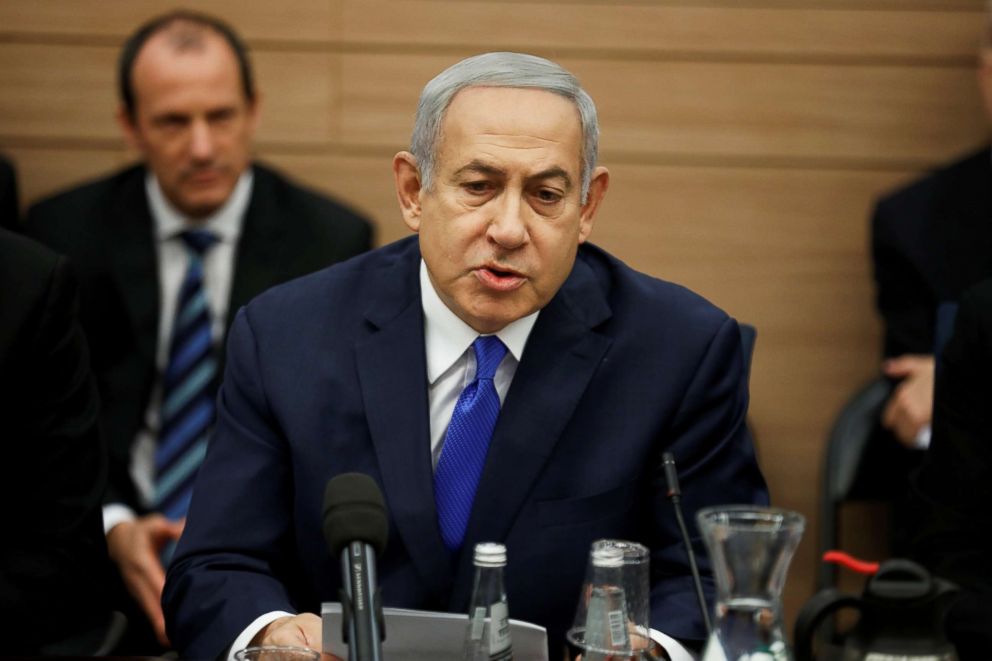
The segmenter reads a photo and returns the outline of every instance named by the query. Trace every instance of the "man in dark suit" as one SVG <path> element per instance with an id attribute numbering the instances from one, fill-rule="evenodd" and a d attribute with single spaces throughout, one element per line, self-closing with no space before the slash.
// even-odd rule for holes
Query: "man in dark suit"
<path id="1" fill-rule="evenodd" d="M 212 17 L 181 11 L 151 20 L 129 38 L 121 53 L 119 121 L 128 140 L 144 156 L 144 163 L 40 202 L 28 212 L 28 232 L 73 259 L 82 277 L 82 316 L 102 397 L 101 422 L 110 441 L 111 474 L 104 520 L 111 557 L 118 565 L 126 587 L 153 627 L 160 644 L 167 644 L 159 601 L 165 573 L 159 556 L 181 533 L 192 481 L 208 439 L 216 384 L 224 358 L 219 349 L 234 312 L 249 299 L 273 285 L 368 250 L 372 233 L 367 221 L 325 197 L 299 187 L 250 159 L 251 145 L 260 109 L 245 48 L 228 26 Z M 129 651 L 151 653 L 148 647 Z"/>
<path id="2" fill-rule="evenodd" d="M 962 296 L 953 335 L 947 344 L 938 373 L 934 411 L 933 441 L 920 471 L 913 480 L 916 521 L 914 555 L 937 574 L 953 580 L 963 588 L 963 594 L 951 609 L 948 619 L 949 631 L 963 661 L 986 659 L 992 646 L 992 516 L 989 509 L 992 497 L 992 381 L 989 377 L 992 372 L 992 280 L 985 280 Z"/>
<path id="3" fill-rule="evenodd" d="M 884 323 L 883 372 L 896 385 L 881 415 L 879 431 L 874 436 L 862 469 L 862 481 L 873 494 L 891 499 L 893 506 L 893 551 L 902 552 L 913 515 L 906 509 L 907 477 L 918 465 L 929 442 L 934 390 L 934 357 L 942 306 L 954 302 L 967 287 L 992 275 L 992 153 L 988 145 L 879 200 L 872 221 L 872 248 L 878 309 Z M 992 121 L 992 49 L 987 44 L 979 51 L 977 81 Z M 986 27 L 992 40 L 992 14 Z"/>
<path id="4" fill-rule="evenodd" d="M 596 163 L 598 131 L 595 105 L 571 74 L 545 59 L 512 53 L 491 53 L 461 61 L 427 84 L 420 98 L 411 151 L 397 154 L 393 166 L 403 219 L 417 235 L 270 291 L 239 311 L 230 335 L 217 432 L 198 481 L 187 528 L 169 572 L 163 599 L 170 634 L 183 655 L 211 658 L 254 642 L 320 645 L 319 603 L 337 600 L 340 567 L 321 537 L 321 502 L 327 480 L 348 470 L 369 474 L 382 486 L 390 515 L 390 536 L 377 569 L 385 605 L 465 612 L 471 592 L 473 546 L 482 540 L 506 542 L 509 558 L 505 576 L 511 615 L 545 625 L 556 658 L 574 614 L 591 541 L 608 536 L 638 540 L 652 549 L 652 625 L 675 638 L 698 645 L 705 635 L 674 516 L 658 471 L 662 451 L 672 451 L 680 465 L 688 517 L 705 504 L 768 502 L 745 422 L 748 398 L 738 326 L 728 315 L 683 288 L 637 273 L 587 241 L 610 174 Z M 450 497 L 451 484 L 461 485 L 463 499 Z"/>
<path id="5" fill-rule="evenodd" d="M 967 287 L 992 274 L 992 151 L 985 147 L 879 201 L 873 221 L 873 250 L 877 292 L 877 304 L 885 325 L 884 354 L 890 361 L 885 372 L 896 378 L 905 379 L 904 386 L 896 391 L 887 416 L 887 425 L 905 445 L 911 446 L 923 428 L 929 425 L 933 390 L 933 356 L 938 307 L 943 303 L 956 300 Z M 990 60 L 988 75 L 992 81 L 992 64 Z"/>
<path id="6" fill-rule="evenodd" d="M 90 367 L 85 339 L 77 318 L 78 288 L 67 269 L 66 260 L 28 239 L 0 228 L 0 373 L 0 416 L 4 457 L 0 465 L 0 502 L 7 532 L 0 548 L 0 619 L 11 634 L 5 644 L 5 654 L 25 655 L 95 653 L 110 613 L 105 590 L 109 567 L 100 510 L 106 479 L 106 455 L 98 431 L 98 396 Z"/>
<path id="7" fill-rule="evenodd" d="M 965 289 L 992 274 L 992 224 L 992 154 L 988 145 L 883 198 L 877 205 L 872 223 L 873 256 L 877 289 L 877 306 L 885 325 L 884 372 L 899 381 L 883 417 L 884 424 L 906 448 L 926 448 L 933 402 L 933 358 L 937 309 L 943 303 L 956 300 Z M 977 81 L 987 114 L 992 123 L 992 12 L 986 16 L 986 40 L 978 54 Z"/>

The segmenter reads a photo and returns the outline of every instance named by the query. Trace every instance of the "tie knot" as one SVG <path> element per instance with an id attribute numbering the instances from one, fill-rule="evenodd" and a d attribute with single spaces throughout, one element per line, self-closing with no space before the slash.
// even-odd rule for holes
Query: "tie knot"
<path id="1" fill-rule="evenodd" d="M 495 373 L 507 351 L 506 347 L 496 335 L 490 336 L 480 336 L 473 343 L 473 348 L 475 352 L 477 368 L 476 373 L 476 379 L 493 379 Z"/>
<path id="2" fill-rule="evenodd" d="M 216 234 L 207 230 L 186 230 L 179 234 L 179 235 L 188 248 L 201 256 L 219 240 Z"/>

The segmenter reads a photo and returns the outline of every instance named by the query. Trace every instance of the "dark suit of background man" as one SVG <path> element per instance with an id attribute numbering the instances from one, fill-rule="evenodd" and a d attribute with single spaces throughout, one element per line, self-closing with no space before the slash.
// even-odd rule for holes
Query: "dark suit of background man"
<path id="1" fill-rule="evenodd" d="M 16 172 L 8 159 L 0 155 L 0 227 L 13 231 L 20 231 L 21 226 Z"/>
<path id="2" fill-rule="evenodd" d="M 963 661 L 988 660 L 992 642 L 992 487 L 992 304 L 992 280 L 985 280 L 962 296 L 953 336 L 948 342 L 938 369 L 934 413 L 933 441 L 919 473 L 913 481 L 917 522 L 914 555 L 939 575 L 951 579 L 963 588 L 963 595 L 953 606 L 948 618 L 949 631 Z"/>
<path id="3" fill-rule="evenodd" d="M 245 49 L 230 28 L 212 18 L 183 12 L 160 17 L 143 26 L 123 47 L 120 65 L 121 105 L 118 119 L 129 142 L 143 155 L 144 163 L 37 203 L 28 214 L 29 231 L 73 260 L 82 276 L 82 314 L 103 401 L 101 419 L 110 443 L 111 469 L 108 504 L 104 511 L 110 555 L 119 566 L 125 585 L 150 620 L 161 643 L 166 642 L 160 604 L 164 572 L 158 553 L 181 533 L 184 519 L 169 520 L 148 510 L 155 488 L 152 481 L 162 388 L 161 373 L 169 359 L 170 332 L 178 313 L 180 285 L 191 261 L 180 233 L 191 228 L 210 231 L 218 240 L 203 256 L 204 282 L 214 344 L 220 344 L 235 310 L 264 289 L 369 249 L 370 224 L 337 203 L 295 185 L 269 169 L 250 161 L 251 142 L 259 117 L 259 103 Z"/>
<path id="4" fill-rule="evenodd" d="M 108 562 L 100 511 L 107 472 L 106 454 L 98 432 L 98 397 L 88 358 L 85 338 L 77 318 L 78 288 L 67 269 L 66 260 L 28 239 L 0 228 L 0 424 L 3 458 L 0 462 L 0 510 L 6 531 L 0 549 L 0 618 L 7 635 L 3 654 L 34 655 L 45 653 L 70 655 L 95 651 L 110 612 L 106 599 Z M 96 631 L 96 639 L 86 644 L 90 631 Z"/>
<path id="5" fill-rule="evenodd" d="M 591 541 L 606 537 L 634 539 L 651 547 L 653 627 L 683 641 L 698 642 L 705 636 L 672 509 L 656 471 L 663 451 L 673 451 L 682 473 L 688 520 L 701 505 L 768 501 L 745 422 L 748 398 L 738 324 L 719 309 L 681 287 L 639 273 L 587 242 L 610 176 L 596 164 L 598 126 L 594 104 L 571 74 L 545 59 L 510 53 L 489 53 L 458 63 L 428 83 L 420 99 L 411 150 L 393 158 L 395 181 L 404 221 L 417 235 L 264 293 L 239 312 L 231 332 L 216 435 L 200 474 L 185 533 L 169 570 L 163 599 L 170 635 L 183 655 L 210 658 L 250 642 L 320 645 L 319 603 L 338 600 L 339 566 L 321 535 L 321 501 L 327 480 L 348 470 L 370 474 L 382 487 L 390 514 L 390 536 L 377 571 L 385 605 L 466 612 L 471 591 L 473 546 L 480 541 L 501 541 L 509 547 L 506 583 L 512 616 L 547 626 L 553 658 L 558 657 L 578 599 Z M 497 394 L 495 428 L 473 448 L 485 459 L 479 471 L 444 471 L 449 450 L 465 447 L 461 424 L 449 424 L 462 391 Z M 466 478 L 470 514 L 458 530 L 437 515 L 451 510 L 443 495 L 450 479 Z M 481 363 L 496 370 L 492 381 L 475 382 L 477 337 L 487 346 L 506 345 L 507 354 Z"/>
<path id="6" fill-rule="evenodd" d="M 992 274 L 992 152 L 988 145 L 879 200 L 872 222 L 873 259 L 877 291 L 877 307 L 884 322 L 883 373 L 899 382 L 884 410 L 881 423 L 891 434 L 877 434 L 864 476 L 897 500 L 896 543 L 904 541 L 902 531 L 910 517 L 901 516 L 901 499 L 907 488 L 906 476 L 918 464 L 929 441 L 934 391 L 934 353 L 938 306 L 956 300 L 965 289 Z M 990 123 L 992 119 L 992 41 L 987 40 L 979 52 L 977 78 Z M 992 40 L 992 14 L 988 18 L 988 38 Z"/>

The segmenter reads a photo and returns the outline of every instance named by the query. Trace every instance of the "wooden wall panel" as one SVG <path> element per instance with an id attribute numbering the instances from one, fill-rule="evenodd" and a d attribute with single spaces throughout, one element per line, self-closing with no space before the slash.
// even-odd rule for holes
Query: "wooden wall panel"
<path id="1" fill-rule="evenodd" d="M 865 9 L 841 11 L 811 4 L 800 8 L 772 8 L 762 4 L 730 3 L 725 6 L 683 6 L 673 3 L 603 3 L 575 8 L 552 2 L 532 3 L 516 7 L 497 2 L 434 0 L 342 0 L 342 39 L 348 44 L 392 47 L 398 35 L 404 35 L 404 41 L 424 47 L 453 47 L 483 50 L 530 50 L 553 56 L 580 50 L 641 54 L 652 53 L 734 57 L 740 59 L 766 58 L 770 56 L 847 58 L 852 57 L 971 59 L 980 37 L 982 7 L 973 2 L 973 11 L 947 12 Z"/>
<path id="2" fill-rule="evenodd" d="M 106 46 L 0 43 L 0 113 L 0 135 L 24 138 L 120 140 L 120 130 L 113 118 L 117 102 L 115 65 L 118 49 Z M 293 143 L 310 145 L 327 143 L 332 135 L 339 87 L 337 57 L 327 52 L 259 52 L 254 59 L 264 113 L 258 137 L 261 142 Z"/>
<path id="3" fill-rule="evenodd" d="M 675 152 L 690 155 L 760 155 L 801 159 L 841 159 L 927 162 L 935 157 L 944 158 L 972 143 L 984 128 L 971 71 L 954 69 L 804 65 L 685 63 L 594 62 L 574 62 L 592 96 L 598 100 L 604 129 L 603 147 L 634 152 Z"/>
<path id="4" fill-rule="evenodd" d="M 114 74 L 115 50 L 106 47 L 0 43 L 0 131 L 1 136 L 31 136 L 67 140 L 118 137 L 118 131 L 114 118 L 116 99 L 114 88 Z"/>
<path id="5" fill-rule="evenodd" d="M 51 0 L 4 0 L 0 5 L 0 36 L 36 34 L 107 40 L 120 42 L 146 20 L 176 8 L 176 3 L 158 0 Z M 201 0 L 184 5 L 197 10 L 214 14 L 232 23 L 247 40 L 258 38 L 309 41 L 324 41 L 339 37 L 333 0 L 293 0 L 289 2 L 245 2 L 241 0 Z"/>
<path id="6" fill-rule="evenodd" d="M 790 158 L 825 163 L 841 160 L 872 163 L 923 164 L 942 159 L 971 145 L 984 128 L 972 70 L 929 67 L 862 67 L 779 64 L 619 61 L 564 58 L 560 61 L 578 76 L 596 101 L 601 116 L 603 153 L 622 152 L 627 157 L 681 156 L 687 158 L 735 156 L 761 160 Z M 341 142 L 395 148 L 408 144 L 416 99 L 422 86 L 437 72 L 460 59 L 464 54 L 438 55 L 342 54 L 342 91 Z"/>
<path id="7" fill-rule="evenodd" d="M 394 241 L 410 233 L 403 224 L 394 188 L 391 166 L 391 154 L 384 154 L 374 156 L 325 154 L 321 155 L 276 153 L 263 153 L 264 159 L 307 185 L 332 195 L 373 218 L 376 223 L 376 243 L 381 245 Z"/>
<path id="8" fill-rule="evenodd" d="M 19 192 L 22 207 L 26 208 L 30 202 L 77 184 L 83 179 L 95 178 L 119 167 L 127 162 L 127 155 L 123 149 L 80 148 L 76 149 L 21 147 L 8 147 L 0 146 L 0 151 L 14 162 L 18 174 Z"/>
<path id="9" fill-rule="evenodd" d="M 960 11 L 981 11 L 984 0 L 623 0 L 623 4 L 630 5 L 705 7 L 714 7 L 722 9 L 730 9 L 746 7 L 784 10 L 802 8 L 827 8 L 843 10 L 863 10 L 882 9 L 895 11 L 910 9 L 935 12 Z M 555 4 L 580 10 L 584 9 L 586 5 L 616 5 L 616 0 L 548 0 Z M 524 5 L 531 6 L 538 4 L 533 0 L 491 0 L 509 7 Z M 463 0 L 445 0 L 449 2 L 460 2 Z"/>
<path id="10" fill-rule="evenodd" d="M 273 142 L 315 146 L 328 143 L 335 133 L 339 106 L 339 75 L 338 56 L 321 52 L 258 52 L 255 57 L 262 102 L 262 119 L 257 138 L 261 143 Z"/>

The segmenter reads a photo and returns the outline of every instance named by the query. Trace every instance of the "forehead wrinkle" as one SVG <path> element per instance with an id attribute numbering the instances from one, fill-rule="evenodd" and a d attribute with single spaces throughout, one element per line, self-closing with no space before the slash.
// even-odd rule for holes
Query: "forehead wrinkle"
<path id="1" fill-rule="evenodd" d="M 503 139 L 515 142 L 522 141 L 536 141 L 539 143 L 546 143 L 552 145 L 562 144 L 560 140 L 553 139 L 531 134 L 523 134 L 505 133 L 496 131 L 482 130 L 479 134 L 480 136 L 498 140 Z M 539 145 L 530 145 L 522 147 L 529 149 L 542 148 L 546 145 L 537 144 Z"/>
<path id="2" fill-rule="evenodd" d="M 494 176 L 505 176 L 506 172 L 503 168 L 487 163 L 479 159 L 473 159 L 472 161 L 456 170 L 451 176 L 456 177 L 469 172 L 484 174 Z"/>

